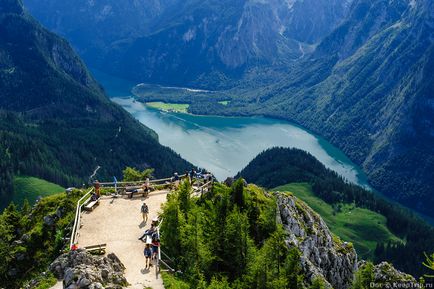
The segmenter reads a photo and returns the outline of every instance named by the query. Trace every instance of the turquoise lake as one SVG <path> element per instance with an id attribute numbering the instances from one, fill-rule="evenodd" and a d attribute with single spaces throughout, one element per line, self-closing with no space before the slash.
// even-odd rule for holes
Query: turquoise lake
<path id="1" fill-rule="evenodd" d="M 150 108 L 143 104 L 134 100 L 130 92 L 134 84 L 120 79 L 108 76 L 98 72 L 93 73 L 104 87 L 107 93 L 115 103 L 119 104 L 141 122 L 152 129 L 158 134 L 160 143 L 171 148 L 193 164 L 211 171 L 219 180 L 223 180 L 227 177 L 233 176 L 248 164 L 257 154 L 266 149 L 275 146 L 299 148 L 309 152 L 326 166 L 335 171 L 353 183 L 368 187 L 366 175 L 338 149 L 322 138 L 298 126 L 285 121 L 260 117 L 235 117 L 201 116 L 178 113 L 166 112 Z"/>

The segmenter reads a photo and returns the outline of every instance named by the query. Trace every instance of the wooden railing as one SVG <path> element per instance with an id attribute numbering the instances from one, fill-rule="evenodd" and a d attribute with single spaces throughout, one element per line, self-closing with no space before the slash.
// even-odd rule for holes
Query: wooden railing
<path id="1" fill-rule="evenodd" d="M 77 201 L 75 218 L 71 233 L 70 244 L 69 248 L 72 249 L 73 245 L 76 245 L 78 241 L 79 232 L 81 224 L 81 214 L 83 206 L 90 200 L 92 194 L 95 190 L 95 188 L 91 188 L 90 190 Z M 158 179 L 146 181 L 116 182 L 103 182 L 99 184 L 103 188 L 112 188 L 121 189 L 125 188 L 129 186 L 137 185 L 141 185 L 147 183 L 155 185 L 159 185 L 168 184 L 172 187 L 174 183 L 174 179 L 172 177 L 168 178 Z M 209 180 L 211 181 L 206 182 L 200 186 L 196 188 L 192 188 L 190 194 L 198 194 L 202 195 L 206 188 L 208 192 L 212 188 L 214 179 Z M 162 252 L 170 261 L 170 258 L 161 251 L 161 246 L 158 251 L 158 254 L 156 262 L 156 279 L 160 271 L 160 262 L 169 269 L 168 271 L 174 272 L 175 270 L 169 266 L 166 262 L 161 259 Z M 157 228 L 158 237 L 160 235 L 160 227 L 163 221 L 163 219 L 159 224 Z M 180 179 L 186 177 L 186 175 L 180 175 L 179 177 Z"/>
<path id="2" fill-rule="evenodd" d="M 155 265 L 156 271 L 156 279 L 158 279 L 158 276 L 161 270 L 161 264 L 163 264 L 169 270 L 165 270 L 171 272 L 175 272 L 175 268 L 174 270 L 168 263 L 163 260 L 161 256 L 163 255 L 169 260 L 172 262 L 174 261 L 168 256 L 168 255 L 163 252 L 161 248 L 161 243 L 160 246 L 158 249 L 158 253 L 156 261 L 156 267 Z M 163 222 L 163 220 L 162 219 L 159 223 L 159 224 L 157 227 L 157 233 L 160 238 L 160 227 Z"/>
<path id="3" fill-rule="evenodd" d="M 94 191 L 94 188 L 91 188 L 88 192 L 77 201 L 76 211 L 73 228 L 72 229 L 69 248 L 72 249 L 73 245 L 77 243 L 77 238 L 79 233 L 81 221 L 81 213 L 83 205 L 87 203 L 91 197 L 91 195 Z"/>
<path id="4" fill-rule="evenodd" d="M 206 188 L 208 192 L 211 188 L 212 188 L 214 180 L 212 178 L 211 180 L 207 182 L 196 188 L 192 187 L 190 191 L 190 195 L 194 194 L 202 196 Z"/>

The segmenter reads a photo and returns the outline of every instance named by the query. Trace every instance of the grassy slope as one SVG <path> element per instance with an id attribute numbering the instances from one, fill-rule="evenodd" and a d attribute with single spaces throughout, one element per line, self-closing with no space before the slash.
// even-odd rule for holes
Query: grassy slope
<path id="1" fill-rule="evenodd" d="M 189 104 L 170 103 L 160 102 L 147 102 L 146 104 L 147 106 L 161 110 L 167 111 L 171 111 L 183 113 L 187 113 L 189 105 Z"/>
<path id="2" fill-rule="evenodd" d="M 346 204 L 342 205 L 340 212 L 333 213 L 334 211 L 333 207 L 314 195 L 309 184 L 305 183 L 294 183 L 282 186 L 273 189 L 279 191 L 287 191 L 291 192 L 296 196 L 304 201 L 314 210 L 320 214 L 329 227 L 331 231 L 342 239 L 353 243 L 359 256 L 366 259 L 372 259 L 377 242 L 386 242 L 389 240 L 399 240 L 396 236 L 392 234 L 386 226 L 386 220 L 384 216 L 369 210 L 355 207 L 352 205 Z"/>
<path id="3" fill-rule="evenodd" d="M 65 191 L 64 188 L 56 184 L 38 178 L 25 176 L 14 177 L 14 192 L 13 203 L 21 205 L 25 199 L 28 199 L 30 203 L 34 203 L 39 196 L 43 196 L 42 197 Z"/>

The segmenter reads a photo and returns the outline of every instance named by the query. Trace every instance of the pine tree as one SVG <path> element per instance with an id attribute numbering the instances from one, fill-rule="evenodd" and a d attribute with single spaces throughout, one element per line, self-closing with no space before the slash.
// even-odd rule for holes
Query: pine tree
<path id="1" fill-rule="evenodd" d="M 232 185 L 232 202 L 238 206 L 240 210 L 243 210 L 245 205 L 244 186 L 244 179 L 240 178 Z"/>

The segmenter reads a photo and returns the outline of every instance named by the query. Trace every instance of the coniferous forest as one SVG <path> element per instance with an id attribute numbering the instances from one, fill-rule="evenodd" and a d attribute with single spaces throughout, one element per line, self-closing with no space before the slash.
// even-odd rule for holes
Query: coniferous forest
<path id="1" fill-rule="evenodd" d="M 358 207 L 365 208 L 384 215 L 387 221 L 387 227 L 396 235 L 403 239 L 406 243 L 398 242 L 378 243 L 375 252 L 375 262 L 379 262 L 384 260 L 392 262 L 399 269 L 417 276 L 421 276 L 428 271 L 422 264 L 425 258 L 424 252 L 430 252 L 434 243 L 434 228 L 410 211 L 397 204 L 392 202 L 377 194 L 366 190 L 359 186 L 349 183 L 336 173 L 328 169 L 311 155 L 306 152 L 297 149 L 279 148 L 272 148 L 260 154 L 243 169 L 238 175 L 243 177 L 249 182 L 257 184 L 266 188 L 274 188 L 286 184 L 296 182 L 307 182 L 311 184 L 313 192 L 323 200 L 330 204 L 353 203 Z"/>
<path id="2" fill-rule="evenodd" d="M 184 182 L 176 193 L 170 195 L 167 202 L 164 206 L 162 217 L 163 221 L 161 229 L 162 249 L 172 260 L 171 264 L 179 273 L 174 276 L 167 276 L 165 288 L 304 288 L 304 278 L 300 264 L 300 252 L 296 247 L 288 248 L 285 242 L 285 234 L 281 226 L 276 224 L 276 205 L 274 197 L 265 193 L 262 189 L 252 185 L 245 187 L 244 180 L 239 179 L 230 187 L 220 184 L 216 184 L 211 191 L 199 198 L 190 196 L 190 186 L 188 182 Z M 322 288 L 320 282 L 313 288 Z"/>

